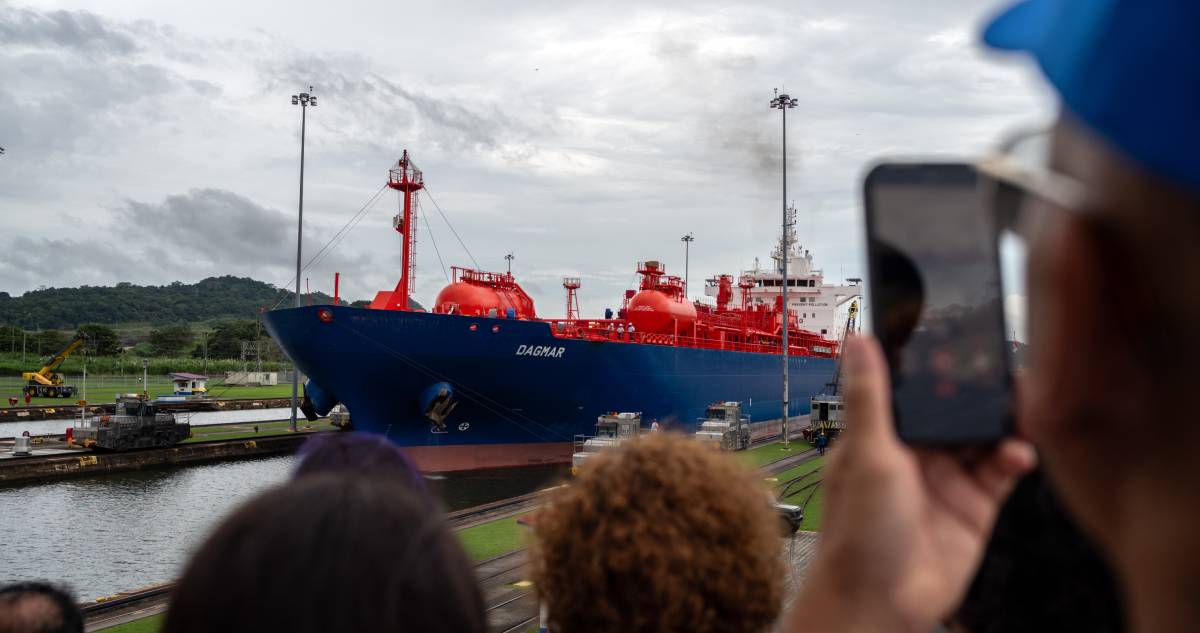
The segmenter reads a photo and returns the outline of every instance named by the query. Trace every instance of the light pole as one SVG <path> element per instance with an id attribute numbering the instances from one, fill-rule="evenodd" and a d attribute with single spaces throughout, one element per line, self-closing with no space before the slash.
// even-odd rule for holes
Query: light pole
<path id="1" fill-rule="evenodd" d="M 777 88 L 774 96 L 770 103 L 771 108 L 780 110 L 782 115 L 782 216 L 781 265 L 782 281 L 781 285 L 782 301 L 782 352 L 783 364 L 782 417 L 782 433 L 784 450 L 790 448 L 789 435 L 789 419 L 790 407 L 788 378 L 789 370 L 789 345 L 788 341 L 789 319 L 788 290 L 788 263 L 790 247 L 788 243 L 787 179 L 786 142 L 786 111 L 797 106 L 799 102 L 785 93 L 780 95 Z"/>
<path id="2" fill-rule="evenodd" d="M 507 263 L 507 273 L 511 276 L 511 263 L 515 258 L 512 252 L 506 254 L 504 258 Z"/>
<path id="3" fill-rule="evenodd" d="M 688 283 L 689 257 L 690 243 L 694 241 L 694 237 L 693 233 L 688 233 L 680 238 L 685 244 L 685 299 L 687 295 Z"/>
<path id="4" fill-rule="evenodd" d="M 292 105 L 301 105 L 302 111 L 300 169 L 297 246 L 295 288 L 295 307 L 299 308 L 301 304 L 300 291 L 303 215 L 304 167 L 306 119 L 306 111 L 309 106 L 316 107 L 316 96 L 312 94 L 313 89 L 311 85 L 308 92 L 303 92 L 297 95 L 292 95 Z M 293 361 L 292 369 L 291 428 L 294 433 L 297 429 L 298 387 L 298 371 Z"/>

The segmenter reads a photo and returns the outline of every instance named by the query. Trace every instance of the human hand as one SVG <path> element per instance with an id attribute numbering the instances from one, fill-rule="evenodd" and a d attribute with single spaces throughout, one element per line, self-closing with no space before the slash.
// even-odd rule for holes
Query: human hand
<path id="1" fill-rule="evenodd" d="M 1033 468 L 1036 457 L 1030 444 L 1011 438 L 971 460 L 951 452 L 907 447 L 896 435 L 891 411 L 890 382 L 882 350 L 872 337 L 855 337 L 847 342 L 845 361 L 847 428 L 828 466 L 822 535 L 817 557 L 787 620 L 787 630 L 799 633 L 822 631 L 929 631 L 958 605 L 979 563 L 1000 506 L 1019 476 Z"/>

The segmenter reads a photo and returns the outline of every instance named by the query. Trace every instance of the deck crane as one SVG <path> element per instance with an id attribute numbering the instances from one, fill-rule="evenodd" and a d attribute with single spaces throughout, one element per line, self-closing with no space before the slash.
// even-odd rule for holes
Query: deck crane
<path id="1" fill-rule="evenodd" d="M 807 436 L 812 437 L 823 429 L 830 438 L 834 437 L 845 427 L 843 398 L 841 394 L 844 351 L 847 340 L 857 329 L 858 301 L 854 300 L 849 307 L 846 325 L 842 333 L 833 378 L 819 394 L 813 396 L 811 400 L 810 425 L 806 432 Z"/>
<path id="2" fill-rule="evenodd" d="M 36 372 L 24 372 L 21 377 L 27 382 L 23 389 L 23 394 L 29 397 L 72 398 L 75 393 L 75 387 L 71 385 L 64 385 L 63 377 L 55 370 L 67 359 L 84 345 L 87 339 L 85 335 L 79 333 L 68 345 L 52 357 Z"/>
<path id="3" fill-rule="evenodd" d="M 840 396 L 844 351 L 847 340 L 856 330 L 856 325 L 858 309 L 858 302 L 854 300 L 849 307 L 846 325 L 843 330 L 841 339 L 839 342 L 839 353 L 835 365 L 835 371 L 833 381 L 827 384 L 824 392 L 832 396 Z"/>

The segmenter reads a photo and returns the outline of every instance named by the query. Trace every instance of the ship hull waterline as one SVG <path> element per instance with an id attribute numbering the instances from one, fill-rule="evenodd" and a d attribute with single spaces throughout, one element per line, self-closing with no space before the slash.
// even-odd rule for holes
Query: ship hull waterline
<path id="1" fill-rule="evenodd" d="M 569 462 L 575 437 L 593 434 L 597 416 L 614 411 L 640 411 L 646 423 L 657 421 L 662 429 L 693 433 L 708 404 L 717 401 L 742 401 L 744 411 L 756 424 L 758 435 L 777 429 L 782 402 L 779 355 L 619 342 L 598 342 L 555 337 L 546 322 L 329 306 L 311 306 L 266 312 L 265 327 L 303 375 L 325 393 L 348 407 L 355 430 L 383 434 L 403 448 L 423 472 L 443 472 Z M 791 416 L 807 415 L 810 397 L 833 378 L 835 359 L 795 356 L 790 359 Z M 456 406 L 445 421 L 445 432 L 436 432 L 422 410 L 424 393 L 439 382 L 452 386 Z M 318 317 L 323 309 L 331 317 L 326 323 Z"/>

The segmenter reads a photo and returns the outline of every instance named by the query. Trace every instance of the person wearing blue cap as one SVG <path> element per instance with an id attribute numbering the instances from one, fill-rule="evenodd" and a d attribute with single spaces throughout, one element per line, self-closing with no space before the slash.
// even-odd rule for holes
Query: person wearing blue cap
<path id="1" fill-rule="evenodd" d="M 1022 388 L 1018 432 L 1034 446 L 1055 491 L 1118 573 L 1130 625 L 1133 631 L 1200 631 L 1200 425 L 1194 407 L 1194 368 L 1200 358 L 1200 3 L 1195 0 L 1024 0 L 995 17 L 983 32 L 988 46 L 1033 57 L 1061 98 L 1061 117 L 1048 135 L 1022 136 L 977 166 L 994 191 L 997 213 L 1030 242 L 1028 365 Z M 787 631 L 930 631 L 959 605 L 982 556 L 999 509 L 1019 476 L 1035 465 L 1034 449 L 1023 439 L 1006 440 L 968 464 L 948 453 L 911 449 L 898 440 L 892 426 L 887 366 L 878 345 L 867 337 L 852 341 L 846 351 L 848 429 L 828 469 L 822 547 L 786 622 Z M 1134 451 L 1121 440 L 1134 430 L 1140 439 Z"/>

